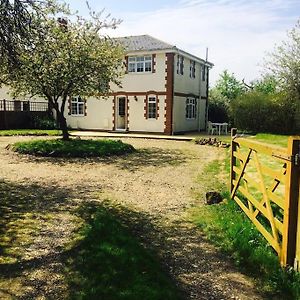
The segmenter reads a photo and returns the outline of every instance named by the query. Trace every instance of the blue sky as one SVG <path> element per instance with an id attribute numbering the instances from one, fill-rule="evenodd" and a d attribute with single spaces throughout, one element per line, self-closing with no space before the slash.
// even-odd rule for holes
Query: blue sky
<path id="1" fill-rule="evenodd" d="M 94 10 L 99 11 L 105 8 L 105 13 L 111 13 L 113 17 L 123 19 L 122 23 L 116 30 L 108 32 L 112 36 L 119 36 L 148 34 L 163 40 L 195 55 L 204 58 L 206 46 L 209 48 L 209 60 L 215 64 L 211 74 L 212 85 L 218 77 L 219 73 L 226 69 L 234 73 L 239 79 L 252 80 L 259 77 L 262 70 L 263 60 L 267 52 L 269 52 L 286 37 L 286 33 L 295 25 L 300 16 L 300 0 L 172 0 L 154 0 L 150 1 L 134 0 L 88 0 Z M 87 15 L 85 0 L 67 0 L 72 10 L 78 10 L 81 15 Z"/>

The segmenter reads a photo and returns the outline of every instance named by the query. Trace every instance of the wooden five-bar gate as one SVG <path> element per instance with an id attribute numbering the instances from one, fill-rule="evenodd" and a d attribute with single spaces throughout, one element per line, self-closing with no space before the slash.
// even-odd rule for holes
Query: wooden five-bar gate
<path id="1" fill-rule="evenodd" d="M 287 148 L 281 147 L 273 146 L 237 136 L 235 128 L 232 130 L 231 153 L 231 167 L 230 182 L 231 196 L 255 225 L 261 233 L 278 254 L 282 266 L 293 266 L 299 270 L 300 252 L 300 227 L 299 208 L 300 158 L 300 137 L 289 137 Z"/>

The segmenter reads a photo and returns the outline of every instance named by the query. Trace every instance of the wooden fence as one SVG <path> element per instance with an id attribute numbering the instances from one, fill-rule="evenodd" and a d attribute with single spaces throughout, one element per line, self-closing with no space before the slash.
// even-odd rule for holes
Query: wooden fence
<path id="1" fill-rule="evenodd" d="M 31 125 L 33 117 L 46 117 L 49 113 L 49 108 L 47 102 L 28 101 L 14 100 L 12 101 L 3 99 L 5 100 L 0 100 L 0 129 L 26 128 L 29 128 Z"/>
<path id="2" fill-rule="evenodd" d="M 289 137 L 287 148 L 273 146 L 248 139 L 236 136 L 236 130 L 232 129 L 231 154 L 231 167 L 230 182 L 231 196 L 255 225 L 261 233 L 278 254 L 282 266 L 293 266 L 299 270 L 300 250 L 300 221 L 298 209 L 300 181 L 300 137 Z"/>

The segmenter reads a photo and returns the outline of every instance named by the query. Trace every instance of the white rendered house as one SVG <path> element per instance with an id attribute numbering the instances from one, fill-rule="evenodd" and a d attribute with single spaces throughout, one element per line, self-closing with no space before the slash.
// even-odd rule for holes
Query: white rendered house
<path id="1" fill-rule="evenodd" d="M 79 97 L 70 98 L 68 110 L 67 122 L 70 127 L 77 129 L 141 132 L 150 132 L 172 134 L 181 132 L 206 130 L 206 115 L 208 96 L 208 86 L 209 70 L 213 64 L 181 50 L 174 46 L 147 35 L 118 38 L 117 41 L 124 45 L 126 52 L 125 60 L 126 72 L 122 80 L 122 88 L 111 86 L 112 92 L 107 99 L 97 99 L 91 98 L 86 101 Z"/>
<path id="2" fill-rule="evenodd" d="M 208 100 L 208 87 L 209 71 L 213 64 L 181 50 L 174 46 L 147 35 L 117 38 L 116 41 L 124 46 L 126 55 L 124 59 L 126 71 L 121 83 L 122 89 L 115 85 L 111 86 L 112 93 L 106 98 L 92 98 L 85 99 L 79 96 L 70 98 L 65 111 L 68 126 L 75 129 L 112 131 L 149 132 L 171 135 L 177 133 L 191 131 L 200 131 L 206 129 L 206 116 Z M 13 100 L 9 95 L 7 88 L 1 88 L 0 93 L 0 99 Z M 43 99 L 27 98 L 22 100 L 46 101 Z"/>

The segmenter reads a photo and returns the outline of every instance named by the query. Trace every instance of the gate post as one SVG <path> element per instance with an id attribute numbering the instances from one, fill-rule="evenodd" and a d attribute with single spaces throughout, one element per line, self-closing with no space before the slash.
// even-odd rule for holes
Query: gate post
<path id="1" fill-rule="evenodd" d="M 288 141 L 288 156 L 291 160 L 286 162 L 287 166 L 286 168 L 287 176 L 286 174 L 285 193 L 285 204 L 284 211 L 283 228 L 282 245 L 282 249 L 280 257 L 280 262 L 282 266 L 294 266 L 295 262 L 296 252 L 297 234 L 298 212 L 299 195 L 300 177 L 300 169 L 299 165 L 300 153 L 300 137 L 290 137 Z"/>
<path id="2" fill-rule="evenodd" d="M 298 217 L 296 238 L 296 250 L 294 264 L 294 269 L 299 272 L 300 272 L 300 218 Z M 300 213 L 300 205 L 298 205 L 298 215 L 299 217 Z"/>
<path id="3" fill-rule="evenodd" d="M 233 169 L 234 166 L 236 166 L 236 157 L 233 155 L 237 148 L 237 146 L 233 139 L 236 134 L 237 134 L 237 130 L 236 128 L 232 128 L 231 131 L 231 147 L 230 164 L 230 194 L 232 193 L 234 186 L 233 180 L 235 179 L 235 173 Z"/>

